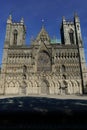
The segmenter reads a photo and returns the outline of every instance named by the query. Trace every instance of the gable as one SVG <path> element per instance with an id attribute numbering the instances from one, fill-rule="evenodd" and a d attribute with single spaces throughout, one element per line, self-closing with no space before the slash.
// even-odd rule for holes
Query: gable
<path id="1" fill-rule="evenodd" d="M 40 32 L 33 43 L 33 45 L 40 45 L 44 43 L 48 45 L 49 43 L 50 45 L 50 38 L 47 32 L 43 26 Z"/>

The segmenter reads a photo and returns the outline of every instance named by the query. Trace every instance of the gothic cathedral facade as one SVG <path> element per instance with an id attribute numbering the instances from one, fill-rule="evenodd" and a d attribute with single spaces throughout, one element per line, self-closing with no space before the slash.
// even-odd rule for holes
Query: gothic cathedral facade
<path id="1" fill-rule="evenodd" d="M 29 46 L 28 47 L 25 43 L 26 30 L 23 19 L 18 23 L 14 23 L 11 16 L 8 17 L 7 23 L 5 40 L 3 52 L 3 56 L 1 69 L 0 80 L 0 94 L 7 95 L 25 95 L 38 94 L 36 95 L 45 94 L 43 95 L 50 94 L 58 95 L 61 94 L 82 94 L 87 92 L 87 71 L 85 58 L 84 54 L 84 50 L 81 32 L 80 22 L 79 18 L 75 13 L 74 20 L 72 21 L 68 21 L 63 17 L 60 31 L 61 35 L 61 43 L 60 43 L 56 40 L 52 41 L 49 36 L 44 27 L 42 27 L 42 28 L 35 40 L 34 38 Z"/>

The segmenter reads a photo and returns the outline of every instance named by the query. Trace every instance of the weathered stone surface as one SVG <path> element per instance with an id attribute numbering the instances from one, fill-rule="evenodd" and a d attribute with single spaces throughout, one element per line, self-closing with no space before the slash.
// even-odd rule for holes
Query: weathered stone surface
<path id="1" fill-rule="evenodd" d="M 5 94 L 3 95 L 10 94 L 18 95 L 43 94 L 49 95 L 52 94 L 57 95 L 61 94 L 65 95 L 66 94 L 81 94 L 86 92 L 87 84 L 87 71 L 85 59 L 81 33 L 80 24 L 79 18 L 76 15 L 74 18 L 74 22 L 67 22 L 67 21 L 63 19 L 61 29 L 61 39 L 62 43 L 61 44 L 55 43 L 51 44 L 51 39 L 46 31 L 44 27 L 42 27 L 42 28 L 36 39 L 32 40 L 32 42 L 30 46 L 26 46 L 25 41 L 25 37 L 26 31 L 25 26 L 23 21 L 22 19 L 22 23 L 13 23 L 11 17 L 11 15 L 7 21 L 7 24 L 5 42 L 3 53 L 2 68 L 1 67 L 0 82 L 0 94 Z"/>

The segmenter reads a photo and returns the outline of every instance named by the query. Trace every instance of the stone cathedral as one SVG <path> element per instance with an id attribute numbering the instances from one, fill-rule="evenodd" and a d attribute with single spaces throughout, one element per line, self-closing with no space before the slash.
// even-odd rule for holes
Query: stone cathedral
<path id="1" fill-rule="evenodd" d="M 72 21 L 68 21 L 63 17 L 61 26 L 60 30 L 61 38 L 61 43 L 54 39 L 52 41 L 44 27 L 44 25 L 41 29 L 40 32 L 35 39 L 33 39 L 30 45 L 26 45 L 25 42 L 26 33 L 26 29 L 23 18 L 19 23 L 14 23 L 10 14 L 9 18 L 7 20 L 6 33 L 4 46 L 3 51 L 3 56 L 1 69 L 0 78 L 0 94 L 7 95 L 29 95 L 33 94 L 41 95 L 41 94 L 45 95 L 52 94 L 56 95 L 69 94 L 82 94 L 87 92 L 87 71 L 85 58 L 84 53 L 84 49 L 81 32 L 80 23 L 79 17 L 75 14 L 73 19 Z"/>

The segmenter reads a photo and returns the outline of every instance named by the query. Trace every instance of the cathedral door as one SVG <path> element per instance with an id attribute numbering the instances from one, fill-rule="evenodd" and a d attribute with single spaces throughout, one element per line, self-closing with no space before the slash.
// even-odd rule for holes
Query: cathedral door
<path id="1" fill-rule="evenodd" d="M 47 81 L 42 81 L 41 84 L 41 94 L 49 94 L 49 88 L 48 83 L 45 82 Z"/>

